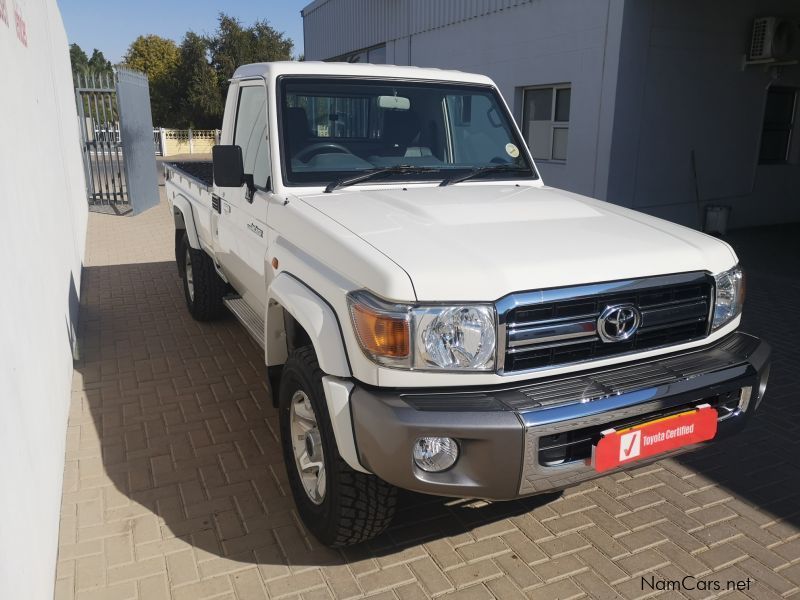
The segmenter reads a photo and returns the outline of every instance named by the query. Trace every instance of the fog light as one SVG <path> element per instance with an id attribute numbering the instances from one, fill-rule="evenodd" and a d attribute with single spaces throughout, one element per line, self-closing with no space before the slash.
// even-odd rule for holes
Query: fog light
<path id="1" fill-rule="evenodd" d="M 413 456 L 415 464 L 421 469 L 428 472 L 441 472 L 453 466 L 457 460 L 459 451 L 456 441 L 450 438 L 444 437 L 425 437 L 417 439 L 413 448 Z"/>

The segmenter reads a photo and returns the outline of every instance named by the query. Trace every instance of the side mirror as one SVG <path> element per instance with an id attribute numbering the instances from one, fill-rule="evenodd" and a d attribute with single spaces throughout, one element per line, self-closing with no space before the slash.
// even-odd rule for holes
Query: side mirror
<path id="1" fill-rule="evenodd" d="M 241 187 L 245 182 L 242 153 L 241 147 L 237 145 L 215 145 L 212 149 L 213 173 L 213 179 L 216 186 L 221 187 Z"/>

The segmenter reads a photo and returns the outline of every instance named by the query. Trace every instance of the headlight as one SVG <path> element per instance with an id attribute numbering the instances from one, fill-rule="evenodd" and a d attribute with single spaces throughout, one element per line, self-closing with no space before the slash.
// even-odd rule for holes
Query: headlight
<path id="1" fill-rule="evenodd" d="M 742 313 L 745 289 L 743 272 L 738 265 L 731 269 L 715 276 L 715 301 L 712 325 L 712 330 L 716 330 L 729 322 Z"/>
<path id="2" fill-rule="evenodd" d="M 415 319 L 415 367 L 420 368 L 486 370 L 494 367 L 495 345 L 494 311 L 491 307 L 483 305 L 448 307 L 420 308 L 413 311 Z"/>
<path id="3" fill-rule="evenodd" d="M 373 360 L 381 365 L 426 370 L 452 370 L 489 371 L 494 369 L 496 348 L 495 314 L 493 305 L 476 304 L 437 306 L 422 306 L 388 303 L 364 291 L 348 294 L 348 301 L 351 317 L 358 341 L 365 353 Z"/>

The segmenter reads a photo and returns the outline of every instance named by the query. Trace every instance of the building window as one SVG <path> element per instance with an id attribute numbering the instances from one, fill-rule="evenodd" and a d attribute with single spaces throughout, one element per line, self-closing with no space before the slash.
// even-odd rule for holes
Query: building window
<path id="1" fill-rule="evenodd" d="M 382 64 L 386 64 L 386 47 L 384 43 L 380 45 L 355 51 L 329 59 L 329 61 L 336 62 L 361 63 Z"/>
<path id="2" fill-rule="evenodd" d="M 571 90 L 570 84 L 553 86 L 530 88 L 523 90 L 523 132 L 534 159 L 543 160 L 566 161 L 567 153 L 570 112 Z"/>
<path id="3" fill-rule="evenodd" d="M 797 89 L 788 87 L 773 86 L 768 89 L 764 117 L 759 158 L 759 164 L 782 163 L 788 162 L 792 136 L 797 97 Z"/>

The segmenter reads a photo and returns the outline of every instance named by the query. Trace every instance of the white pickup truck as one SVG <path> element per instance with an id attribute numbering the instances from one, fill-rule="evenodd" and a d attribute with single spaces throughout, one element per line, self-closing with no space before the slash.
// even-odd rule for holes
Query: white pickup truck
<path id="1" fill-rule="evenodd" d="M 288 62 L 245 65 L 236 71 L 228 93 L 220 144 L 214 148 L 213 163 L 178 163 L 166 165 L 166 188 L 176 225 L 176 257 L 189 311 L 199 321 L 214 319 L 227 306 L 263 348 L 268 381 L 278 412 L 286 468 L 299 513 L 311 532 L 331 547 L 358 543 L 383 531 L 393 515 L 398 487 L 436 495 L 500 500 L 556 491 L 603 474 L 685 451 L 739 430 L 760 405 L 771 365 L 769 345 L 738 330 L 744 294 L 743 276 L 734 252 L 726 243 L 687 228 L 612 204 L 545 186 L 501 93 L 487 76 L 432 69 L 331 63 Z"/>

